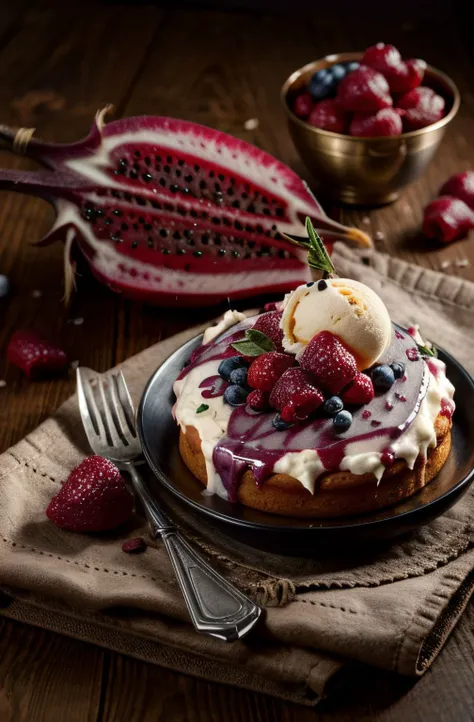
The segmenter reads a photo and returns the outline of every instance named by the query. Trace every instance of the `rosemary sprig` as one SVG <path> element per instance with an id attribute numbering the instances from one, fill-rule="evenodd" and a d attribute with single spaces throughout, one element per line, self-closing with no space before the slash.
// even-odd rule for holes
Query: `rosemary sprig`
<path id="1" fill-rule="evenodd" d="M 420 345 L 422 344 L 417 344 L 418 349 L 421 355 L 424 356 L 431 357 L 435 357 L 435 359 L 438 355 L 437 349 L 434 345 L 430 348 L 426 346 Z"/>
<path id="2" fill-rule="evenodd" d="M 304 247 L 308 250 L 308 264 L 312 269 L 323 271 L 325 277 L 330 277 L 336 275 L 336 270 L 326 249 L 322 240 L 314 228 L 310 218 L 306 216 L 305 225 L 308 239 L 296 238 L 283 233 L 283 235 L 294 244 Z"/>

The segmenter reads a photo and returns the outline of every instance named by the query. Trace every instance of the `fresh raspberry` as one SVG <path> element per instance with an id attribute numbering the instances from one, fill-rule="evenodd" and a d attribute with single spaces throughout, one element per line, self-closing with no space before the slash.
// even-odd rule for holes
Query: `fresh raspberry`
<path id="1" fill-rule="evenodd" d="M 263 411 L 269 408 L 269 393 L 258 389 L 254 389 L 247 397 L 247 403 L 253 410 L 258 411 Z"/>
<path id="2" fill-rule="evenodd" d="M 394 46 L 379 43 L 366 50 L 362 59 L 362 64 L 370 67 L 382 74 L 387 81 L 391 92 L 406 92 L 419 86 L 423 80 L 426 64 L 423 60 L 417 59 L 411 59 L 405 62 L 403 61 L 399 52 Z"/>
<path id="3" fill-rule="evenodd" d="M 349 128 L 349 134 L 353 136 L 366 137 L 389 136 L 396 136 L 401 134 L 403 126 L 401 116 L 392 108 L 385 108 L 372 115 L 364 114 L 355 114 Z"/>
<path id="4" fill-rule="evenodd" d="M 293 112 L 299 117 L 303 119 L 307 118 L 312 110 L 313 104 L 312 98 L 309 92 L 305 92 L 300 95 L 296 97 L 293 106 Z"/>
<path id="5" fill-rule="evenodd" d="M 122 544 L 122 551 L 131 554 L 137 554 L 142 552 L 147 549 L 147 545 L 144 539 L 140 537 L 136 537 L 138 538 L 133 538 L 126 541 Z"/>
<path id="6" fill-rule="evenodd" d="M 308 123 L 315 127 L 338 133 L 344 133 L 346 126 L 346 114 L 334 99 L 327 99 L 321 101 L 315 105 L 308 118 Z"/>
<path id="7" fill-rule="evenodd" d="M 270 352 L 258 356 L 252 363 L 248 371 L 248 383 L 252 388 L 264 391 L 271 391 L 278 380 L 287 369 L 295 363 L 295 356 L 277 352 Z"/>
<path id="8" fill-rule="evenodd" d="M 277 351 L 283 352 L 283 331 L 280 327 L 280 322 L 282 315 L 281 311 L 274 310 L 259 316 L 253 328 L 260 331 L 270 338 L 274 344 Z"/>
<path id="9" fill-rule="evenodd" d="M 280 301 L 276 302 L 269 302 L 264 305 L 264 310 L 265 312 L 276 311 L 280 311 L 281 309 L 282 303 L 283 302 Z"/>
<path id="10" fill-rule="evenodd" d="M 324 395 L 317 388 L 308 385 L 295 392 L 294 396 L 291 399 L 284 407 L 281 412 L 281 417 L 285 422 L 293 423 L 296 421 L 302 421 L 308 418 L 324 401 Z"/>
<path id="11" fill-rule="evenodd" d="M 384 76 L 371 68 L 364 66 L 360 67 L 344 77 L 338 86 L 337 101 L 344 110 L 354 112 L 365 112 L 372 113 L 386 107 L 391 107 L 393 103 L 392 99 L 389 93 L 389 86 Z"/>
<path id="12" fill-rule="evenodd" d="M 281 377 L 273 389 L 270 398 L 270 405 L 274 408 L 280 411 L 303 389 L 310 387 L 315 389 L 314 380 L 311 374 L 299 367 L 287 369 Z"/>
<path id="13" fill-rule="evenodd" d="M 370 377 L 363 373 L 359 373 L 353 380 L 341 395 L 343 402 L 347 404 L 360 405 L 368 404 L 374 397 L 374 389 L 372 381 Z"/>
<path id="14" fill-rule="evenodd" d="M 446 195 L 455 197 L 463 201 L 474 211 L 474 171 L 469 170 L 457 174 L 450 177 L 440 190 L 438 195 L 446 196 Z"/>
<path id="15" fill-rule="evenodd" d="M 434 238 L 444 243 L 448 243 L 465 237 L 474 226 L 474 213 L 464 201 L 450 196 L 441 196 L 433 201 L 425 208 L 422 229 L 423 234 L 429 238 Z"/>
<path id="16" fill-rule="evenodd" d="M 7 349 L 7 357 L 9 362 L 17 366 L 29 377 L 38 378 L 44 376 L 58 374 L 66 369 L 68 362 L 66 354 L 63 350 L 40 337 L 36 332 L 28 330 L 18 330 L 11 337 Z"/>
<path id="17" fill-rule="evenodd" d="M 99 532 L 113 529 L 123 523 L 131 516 L 133 508 L 133 499 L 127 488 L 118 468 L 110 461 L 100 456 L 92 456 L 87 458 L 77 467 L 73 470 L 65 483 L 51 501 L 46 511 L 48 518 L 59 528 L 75 532 Z"/>
<path id="18" fill-rule="evenodd" d="M 349 384 L 358 372 L 356 361 L 354 357 L 335 335 L 328 331 L 322 331 L 309 342 L 299 359 L 300 366 L 314 375 L 317 386 L 327 390 L 332 394 L 336 394 Z"/>
<path id="19" fill-rule="evenodd" d="M 397 104 L 398 107 L 406 110 L 403 120 L 404 130 L 409 131 L 419 129 L 425 127 L 434 123 L 442 118 L 444 114 L 445 102 L 441 96 L 436 94 L 434 90 L 425 86 L 421 86 L 406 93 L 399 98 Z"/>

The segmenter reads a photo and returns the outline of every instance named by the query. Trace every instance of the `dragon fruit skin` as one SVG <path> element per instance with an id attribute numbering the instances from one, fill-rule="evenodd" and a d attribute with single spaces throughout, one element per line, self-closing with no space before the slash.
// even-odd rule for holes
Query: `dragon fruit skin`
<path id="1" fill-rule="evenodd" d="M 50 232 L 38 244 L 65 241 L 66 298 L 70 295 L 74 282 L 73 245 L 77 243 L 97 278 L 128 297 L 165 305 L 206 305 L 270 291 L 283 293 L 310 278 L 304 251 L 284 238 L 282 233 L 297 237 L 305 236 L 303 219 L 309 216 L 327 243 L 336 238 L 346 238 L 367 246 L 371 241 L 362 231 L 346 227 L 328 218 L 300 178 L 284 164 L 252 145 L 221 132 L 194 123 L 164 117 L 140 116 L 103 124 L 107 108 L 99 112 L 89 135 L 79 142 L 66 145 L 42 142 L 31 137 L 31 131 L 0 128 L 0 138 L 11 151 L 22 151 L 46 167 L 38 171 L 0 170 L 0 188 L 35 194 L 52 202 L 58 215 Z"/>

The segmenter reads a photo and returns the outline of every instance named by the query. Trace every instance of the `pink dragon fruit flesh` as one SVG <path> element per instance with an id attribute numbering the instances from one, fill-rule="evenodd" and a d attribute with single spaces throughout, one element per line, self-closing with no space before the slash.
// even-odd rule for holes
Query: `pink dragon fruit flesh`
<path id="1" fill-rule="evenodd" d="M 73 245 L 77 243 L 97 278 L 126 296 L 164 305 L 205 305 L 269 291 L 283 292 L 309 279 L 306 252 L 282 237 L 282 233 L 305 238 L 304 217 L 309 216 L 327 244 L 336 239 L 350 239 L 362 245 L 371 245 L 368 236 L 358 229 L 348 228 L 328 218 L 305 184 L 292 170 L 262 150 L 224 133 L 190 122 L 165 117 L 141 116 L 103 123 L 107 108 L 98 113 L 88 137 L 76 143 L 64 145 L 42 142 L 33 138 L 31 130 L 0 127 L 0 139 L 12 152 L 22 152 L 46 167 L 37 171 L 0 170 L 0 188 L 34 194 L 50 201 L 57 211 L 56 223 L 40 245 L 59 240 L 65 241 L 66 298 L 74 285 Z"/>

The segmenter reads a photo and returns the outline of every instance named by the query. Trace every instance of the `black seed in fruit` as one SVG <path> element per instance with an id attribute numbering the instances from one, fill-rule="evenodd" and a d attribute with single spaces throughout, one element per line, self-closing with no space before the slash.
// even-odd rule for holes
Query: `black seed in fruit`
<path id="1" fill-rule="evenodd" d="M 147 166 L 149 166 L 151 164 L 151 160 L 148 156 L 144 158 L 144 161 Z"/>
<path id="2" fill-rule="evenodd" d="M 136 231 L 140 230 L 139 229 L 139 227 L 138 223 L 134 223 L 132 226 L 132 228 Z"/>
<path id="3" fill-rule="evenodd" d="M 186 182 L 191 183 L 193 179 L 193 176 L 190 174 L 189 174 L 185 176 L 184 179 Z"/>
<path id="4" fill-rule="evenodd" d="M 194 170 L 197 172 L 201 171 L 200 170 L 200 166 L 197 164 L 194 165 Z"/>
<path id="5" fill-rule="evenodd" d="M 248 193 L 244 192 L 242 194 L 242 199 L 246 200 L 247 198 L 248 200 Z"/>
<path id="6" fill-rule="evenodd" d="M 127 231 L 128 229 L 128 225 L 126 223 L 122 223 L 121 225 L 121 229 L 124 231 Z"/>
<path id="7" fill-rule="evenodd" d="M 162 248 L 162 254 L 164 255 L 168 255 L 170 254 L 170 250 L 167 248 Z"/>
<path id="8" fill-rule="evenodd" d="M 201 180 L 199 184 L 200 189 L 203 190 L 206 188 L 206 182 L 202 180 Z"/>
<path id="9" fill-rule="evenodd" d="M 120 235 L 118 232 L 111 235 L 110 238 L 112 241 L 116 242 L 120 240 Z"/>
<path id="10" fill-rule="evenodd" d="M 173 193 L 177 192 L 179 189 L 179 187 L 175 184 L 171 184 L 169 190 Z"/>
<path id="11" fill-rule="evenodd" d="M 215 174 L 215 173 L 212 169 L 209 173 L 209 177 L 212 178 L 214 178 Z"/>
<path id="12" fill-rule="evenodd" d="M 207 245 L 209 242 L 209 236 L 205 234 L 204 234 L 201 239 L 202 244 Z"/>
<path id="13" fill-rule="evenodd" d="M 220 218 L 216 217 L 214 217 L 211 219 L 214 224 L 219 225 L 220 223 Z"/>
<path id="14" fill-rule="evenodd" d="M 178 230 L 173 233 L 173 238 L 176 240 L 180 240 L 181 236 Z"/>
<path id="15" fill-rule="evenodd" d="M 136 196 L 136 201 L 139 205 L 143 206 L 147 203 L 146 202 L 142 197 L 138 196 Z"/>
<path id="16" fill-rule="evenodd" d="M 247 212 L 254 213 L 255 213 L 255 206 L 253 204 L 249 204 L 247 208 Z"/>
<path id="17" fill-rule="evenodd" d="M 278 252 L 278 257 L 282 259 L 286 258 L 285 257 L 285 253 L 284 251 L 280 249 Z"/>
<path id="18" fill-rule="evenodd" d="M 240 208 L 240 202 L 237 200 L 236 200 L 232 202 L 232 207 L 237 208 L 237 209 Z"/>
<path id="19" fill-rule="evenodd" d="M 181 170 L 177 169 L 176 168 L 175 175 L 175 176 L 179 178 L 182 174 Z"/>
<path id="20" fill-rule="evenodd" d="M 163 228 L 161 229 L 160 230 L 160 236 L 164 238 L 168 237 L 169 233 L 169 231 L 167 229 Z"/>
<path id="21" fill-rule="evenodd" d="M 169 174 L 170 172 L 170 167 L 168 165 L 164 165 L 163 170 L 164 172 Z"/>
<path id="22" fill-rule="evenodd" d="M 141 155 L 140 151 L 136 150 L 134 153 L 135 157 L 139 158 Z"/>
<path id="23" fill-rule="evenodd" d="M 131 179 L 136 179 L 138 178 L 138 174 L 135 170 L 131 170 L 133 171 L 130 171 L 129 175 Z"/>
<path id="24" fill-rule="evenodd" d="M 228 227 L 230 227 L 232 225 L 230 220 L 226 217 L 225 216 L 222 220 L 223 224 Z"/>
<path id="25" fill-rule="evenodd" d="M 218 193 L 221 191 L 221 187 L 219 183 L 215 183 L 214 186 L 215 191 Z"/>
<path id="26" fill-rule="evenodd" d="M 114 190 L 112 190 L 111 193 L 112 196 L 116 198 L 120 198 L 120 193 L 118 191 Z"/>
<path id="27" fill-rule="evenodd" d="M 218 234 L 217 233 L 214 237 L 214 244 L 216 245 L 220 245 L 221 243 L 221 236 Z"/>
<path id="28" fill-rule="evenodd" d="M 142 224 L 145 222 L 145 218 L 143 216 L 139 216 L 138 218 L 138 222 Z"/>
<path id="29" fill-rule="evenodd" d="M 144 230 L 148 231 L 152 230 L 152 224 L 148 223 L 145 223 L 144 226 Z"/>
<path id="30" fill-rule="evenodd" d="M 131 202 L 133 198 L 133 196 L 129 193 L 125 193 L 124 195 L 124 199 L 129 202 Z"/>
<path id="31" fill-rule="evenodd" d="M 161 156 L 157 155 L 156 154 L 155 159 L 157 163 L 161 163 L 162 159 Z"/>
<path id="32" fill-rule="evenodd" d="M 105 223 L 107 225 L 109 225 L 113 223 L 112 219 L 108 218 L 106 218 Z"/>
<path id="33" fill-rule="evenodd" d="M 197 250 L 193 252 L 193 255 L 196 257 L 200 257 L 202 256 L 202 252 L 198 250 Z"/>
<path id="34" fill-rule="evenodd" d="M 186 250 L 184 248 L 180 248 L 176 250 L 178 255 L 182 255 L 186 254 Z"/>
<path id="35" fill-rule="evenodd" d="M 180 206 L 181 207 L 178 207 L 177 211 L 180 215 L 185 216 L 186 216 L 186 209 L 184 207 Z"/>
<path id="36" fill-rule="evenodd" d="M 172 156 L 168 155 L 166 161 L 167 159 L 167 163 L 171 164 L 173 160 Z"/>
<path id="37" fill-rule="evenodd" d="M 192 238 L 193 234 L 193 231 L 190 229 L 186 229 L 184 232 L 184 236 L 189 239 Z"/>
<path id="38" fill-rule="evenodd" d="M 159 203 L 155 201 L 152 201 L 151 203 L 152 207 L 156 209 L 160 209 L 160 207 L 161 207 Z"/>
<path id="39" fill-rule="evenodd" d="M 218 252 L 219 255 L 222 256 L 226 255 L 226 249 L 220 248 Z"/>
<path id="40" fill-rule="evenodd" d="M 151 181 L 152 179 L 152 175 L 149 173 L 144 173 L 142 177 L 144 181 L 145 182 L 147 183 Z"/>
<path id="41" fill-rule="evenodd" d="M 252 249 L 254 248 L 256 244 L 255 241 L 248 241 L 248 247 Z"/>
<path id="42" fill-rule="evenodd" d="M 243 230 L 243 228 L 242 224 L 238 221 L 236 220 L 234 224 L 235 229 L 239 231 Z"/>
<path id="43" fill-rule="evenodd" d="M 136 240 L 132 242 L 131 245 L 132 248 L 137 248 L 138 246 L 138 240 L 137 242 Z"/>
<path id="44" fill-rule="evenodd" d="M 195 241 L 194 239 L 190 239 L 189 241 L 188 239 L 188 245 L 191 246 L 195 246 Z"/>
<path id="45" fill-rule="evenodd" d="M 164 178 L 160 178 L 159 180 L 159 184 L 163 187 L 165 187 L 166 183 L 165 179 Z"/>
<path id="46" fill-rule="evenodd" d="M 234 193 L 234 189 L 231 187 L 230 186 L 227 190 L 227 194 L 230 196 L 232 196 Z"/>
<path id="47" fill-rule="evenodd" d="M 138 171 L 140 170 L 140 165 L 138 163 L 134 163 L 133 167 L 135 171 L 139 172 Z"/>
<path id="48" fill-rule="evenodd" d="M 280 208 L 277 208 L 276 211 L 276 215 L 279 217 L 283 217 L 284 213 L 284 209 Z"/>
<path id="49" fill-rule="evenodd" d="M 182 167 L 184 165 L 184 161 L 183 159 L 179 159 L 178 161 L 178 165 Z"/>
<path id="50" fill-rule="evenodd" d="M 191 217 L 196 218 L 198 217 L 198 214 L 196 210 L 195 209 L 191 209 L 190 214 Z"/>
<path id="51" fill-rule="evenodd" d="M 123 214 L 121 210 L 119 209 L 113 209 L 112 212 L 115 216 L 122 216 Z"/>
<path id="52" fill-rule="evenodd" d="M 149 248 L 153 248 L 154 244 L 153 238 L 149 237 L 147 240 L 148 246 Z"/>
<path id="53" fill-rule="evenodd" d="M 238 257 L 240 256 L 240 252 L 237 250 L 233 250 L 232 252 L 232 256 L 234 257 Z"/>

